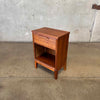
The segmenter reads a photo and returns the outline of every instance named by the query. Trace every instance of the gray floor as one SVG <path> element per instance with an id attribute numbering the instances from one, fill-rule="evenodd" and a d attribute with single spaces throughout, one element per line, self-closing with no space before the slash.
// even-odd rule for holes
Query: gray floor
<path id="1" fill-rule="evenodd" d="M 54 80 L 53 72 L 50 71 L 40 66 L 36 69 L 34 68 L 34 64 L 33 59 L 34 61 L 33 54 L 33 50 L 32 43 L 5 43 L 1 42 L 0 45 L 0 100 L 56 100 L 54 99 L 61 100 L 67 100 L 65 99 L 72 100 L 100 100 L 100 43 L 71 43 L 69 44 L 68 61 L 68 66 L 66 71 L 61 70 L 60 72 L 59 70 L 58 80 Z"/>

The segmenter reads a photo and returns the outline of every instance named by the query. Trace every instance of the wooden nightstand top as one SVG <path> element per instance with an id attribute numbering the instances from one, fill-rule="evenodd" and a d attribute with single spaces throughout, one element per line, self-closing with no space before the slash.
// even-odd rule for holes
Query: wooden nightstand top
<path id="1" fill-rule="evenodd" d="M 58 29 L 54 29 L 46 27 L 44 27 L 39 29 L 33 30 L 32 31 L 32 32 L 37 33 L 38 33 L 49 36 L 56 38 L 58 38 L 66 34 L 69 34 L 71 32 L 59 30 Z"/>

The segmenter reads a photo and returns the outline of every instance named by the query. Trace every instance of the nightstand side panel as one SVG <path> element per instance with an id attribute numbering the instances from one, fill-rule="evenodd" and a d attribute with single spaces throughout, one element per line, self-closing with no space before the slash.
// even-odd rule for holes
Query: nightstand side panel
<path id="1" fill-rule="evenodd" d="M 67 34 L 63 36 L 59 38 L 58 37 L 57 44 L 57 48 L 56 61 L 56 69 L 59 70 L 65 65 L 66 65 L 67 58 L 68 44 L 69 38 L 69 34 Z"/>

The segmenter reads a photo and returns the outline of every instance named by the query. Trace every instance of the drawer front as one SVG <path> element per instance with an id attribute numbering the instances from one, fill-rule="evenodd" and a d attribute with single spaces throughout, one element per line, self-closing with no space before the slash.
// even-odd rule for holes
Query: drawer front
<path id="1" fill-rule="evenodd" d="M 53 49 L 56 50 L 56 39 L 53 39 L 49 38 L 48 43 L 48 47 Z"/>
<path id="2" fill-rule="evenodd" d="M 52 38 L 45 36 L 44 36 L 40 34 L 34 34 L 34 42 L 41 45 L 55 50 L 56 46 L 56 40 Z"/>

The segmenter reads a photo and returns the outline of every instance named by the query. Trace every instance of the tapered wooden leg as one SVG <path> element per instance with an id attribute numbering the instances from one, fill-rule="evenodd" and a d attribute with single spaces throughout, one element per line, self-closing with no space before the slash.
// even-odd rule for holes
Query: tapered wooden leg
<path id="1" fill-rule="evenodd" d="M 64 70 L 66 70 L 66 62 L 63 67 L 64 67 Z"/>
<path id="2" fill-rule="evenodd" d="M 55 71 L 54 74 L 55 79 L 57 79 L 58 75 L 58 71 Z"/>
<path id="3" fill-rule="evenodd" d="M 37 70 L 37 62 L 35 60 L 35 67 Z"/>

